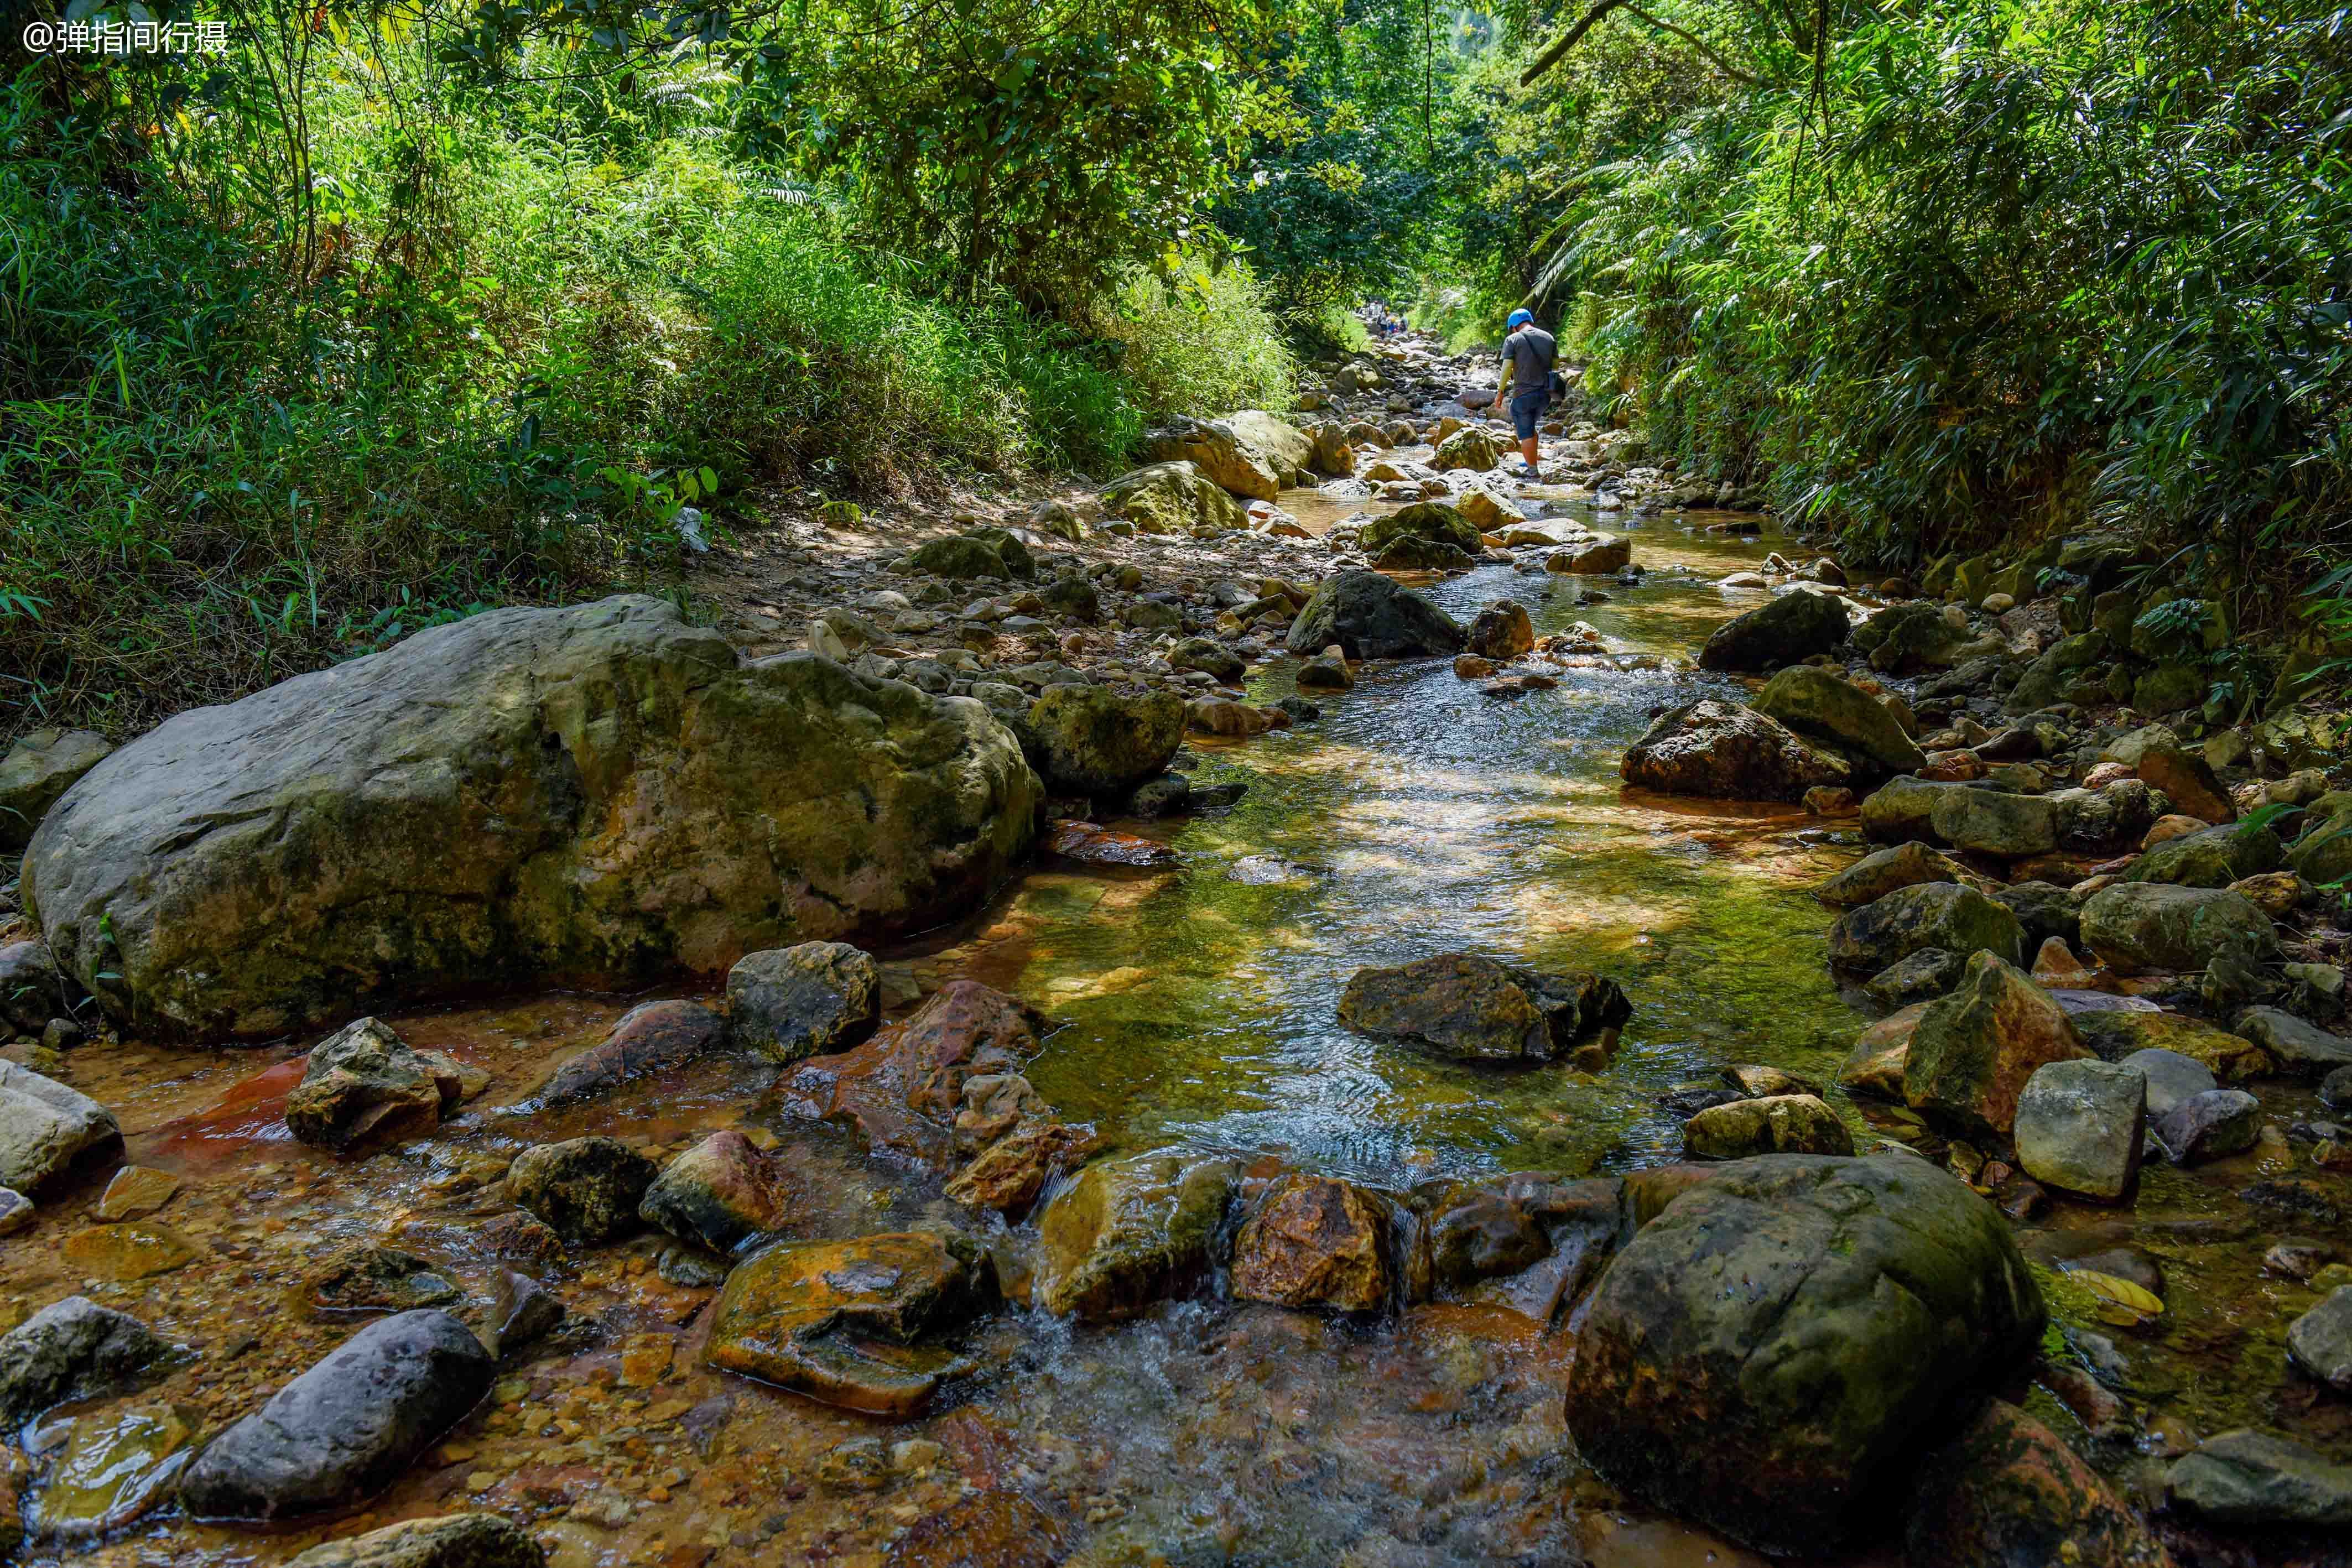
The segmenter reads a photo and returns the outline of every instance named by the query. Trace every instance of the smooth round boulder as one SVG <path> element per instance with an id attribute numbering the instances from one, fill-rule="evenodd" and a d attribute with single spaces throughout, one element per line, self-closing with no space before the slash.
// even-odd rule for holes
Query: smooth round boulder
<path id="1" fill-rule="evenodd" d="M 237 702 L 184 711 L 100 761 L 45 819 L 25 859 L 23 892 L 57 959 L 116 1020 L 140 1035 L 265 1036 L 488 987 L 625 988 L 678 973 L 719 975 L 745 952 L 797 942 L 925 929 L 977 904 L 998 885 L 1033 838 L 1042 793 L 1014 737 L 977 703 L 861 674 L 808 653 L 747 660 L 716 630 L 690 625 L 667 601 L 629 594 L 583 605 L 498 610 L 415 633 L 386 651 L 294 677 Z"/>
<path id="2" fill-rule="evenodd" d="M 1846 641 L 1850 624 L 1843 601 L 1836 596 L 1802 590 L 1785 591 L 1763 605 L 1735 617 L 1716 628 L 1701 649 L 1696 662 L 1706 670 L 1766 674 L 1799 663 L 1817 653 L 1827 653 Z"/>
<path id="3" fill-rule="evenodd" d="M 471 1330 L 445 1310 L 425 1309 L 394 1314 L 367 1325 L 209 1444 L 186 1470 L 178 1491 L 182 1504 L 194 1519 L 280 1521 L 355 1503 L 390 1486 L 421 1453 L 474 1407 L 488 1391 L 496 1364 Z"/>
<path id="4" fill-rule="evenodd" d="M 1886 705 L 1833 673 L 1811 665 L 1794 664 L 1776 674 L 1751 700 L 1751 706 L 1800 735 L 1830 745 L 1887 773 L 1909 773 L 1926 765 L 1927 758 Z"/>
<path id="5" fill-rule="evenodd" d="M 1604 1479 L 1645 1504 L 1692 1519 L 1736 1541 L 1774 1554 L 1832 1553 L 1848 1541 L 1902 1478 L 1953 1396 L 2008 1375 L 2035 1352 L 2045 1320 L 2040 1293 L 2001 1215 L 1951 1175 L 1908 1154 L 1858 1158 L 1768 1155 L 1722 1167 L 1675 1197 L 1617 1255 L 1591 1300 L 1569 1381 L 1565 1416 L 1580 1454 Z"/>
<path id="6" fill-rule="evenodd" d="M 1122 795 L 1165 770 L 1183 739 L 1185 700 L 1171 691 L 1128 695 L 1105 685 L 1071 684 L 1050 685 L 1031 707 L 1025 723 L 1034 740 L 1039 771 L 1055 792 L 1093 797 Z"/>
<path id="7" fill-rule="evenodd" d="M 1335 573 L 1318 585 L 1286 634 L 1286 647 L 1293 653 L 1314 654 L 1336 643 L 1349 660 L 1454 654 L 1464 649 L 1467 631 L 1431 601 L 1377 571 L 1356 570 Z"/>
<path id="8" fill-rule="evenodd" d="M 2011 965 L 2023 966 L 2028 953 L 2022 924 L 2009 908 L 1970 886 L 1954 883 L 1918 883 L 1895 889 L 1873 902 L 1849 910 L 1833 924 L 1827 943 L 1832 964 L 1859 972 L 1876 973 L 1922 949 L 1937 948 L 1964 958 L 1979 952 L 1991 952 Z"/>
<path id="9" fill-rule="evenodd" d="M 2078 1196 L 2112 1203 L 2129 1193 L 2138 1172 L 2146 1124 L 2147 1075 L 2126 1065 L 2080 1060 L 2048 1062 L 2035 1070 L 2017 1100 L 2013 1132 L 2021 1166 L 2037 1183 Z"/>

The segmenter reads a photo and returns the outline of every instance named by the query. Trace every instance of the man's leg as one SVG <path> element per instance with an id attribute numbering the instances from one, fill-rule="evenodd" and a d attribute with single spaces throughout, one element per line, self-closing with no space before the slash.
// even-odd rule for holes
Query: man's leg
<path id="1" fill-rule="evenodd" d="M 1538 466 L 1538 441 L 1537 436 L 1530 434 L 1523 439 L 1520 444 L 1521 452 L 1528 466 L 1534 468 Z"/>

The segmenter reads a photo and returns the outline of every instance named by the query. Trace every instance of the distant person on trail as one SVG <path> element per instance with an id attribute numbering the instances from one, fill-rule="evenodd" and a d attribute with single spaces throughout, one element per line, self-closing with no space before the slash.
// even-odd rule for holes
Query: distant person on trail
<path id="1" fill-rule="evenodd" d="M 1558 355 L 1554 336 L 1535 325 L 1531 311 L 1521 308 L 1510 313 L 1501 350 L 1502 372 L 1496 401 L 1499 408 L 1507 395 L 1508 406 L 1525 463 L 1517 476 L 1538 477 L 1537 426 L 1550 398 L 1551 377 Z"/>

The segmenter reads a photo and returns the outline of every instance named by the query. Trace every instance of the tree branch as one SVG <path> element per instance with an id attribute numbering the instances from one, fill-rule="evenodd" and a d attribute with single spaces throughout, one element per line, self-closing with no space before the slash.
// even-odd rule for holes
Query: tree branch
<path id="1" fill-rule="evenodd" d="M 1626 0 L 1596 0 L 1585 15 L 1524 71 L 1519 78 L 1519 86 L 1526 87 L 1554 66 L 1599 22 Z"/>
<path id="2" fill-rule="evenodd" d="M 1754 86 L 1758 82 L 1755 76 L 1731 64 L 1699 38 L 1677 26 L 1651 15 L 1627 0 L 1618 0 L 1624 8 L 1646 23 L 1679 37 L 1699 51 L 1719 70 L 1742 85 Z"/>

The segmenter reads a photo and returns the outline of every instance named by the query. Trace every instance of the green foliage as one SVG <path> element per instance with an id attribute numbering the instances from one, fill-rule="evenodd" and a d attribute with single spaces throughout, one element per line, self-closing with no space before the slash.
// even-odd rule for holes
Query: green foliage
<path id="1" fill-rule="evenodd" d="M 1285 347 L 1265 289 L 1246 265 L 1236 261 L 1213 273 L 1192 267 L 1181 270 L 1172 285 L 1145 267 L 1132 268 L 1098 310 L 1097 326 L 1104 338 L 1120 345 L 1119 369 L 1145 412 L 1155 420 L 1180 413 L 1255 407 L 1280 410 L 1290 406 L 1297 368 Z"/>

